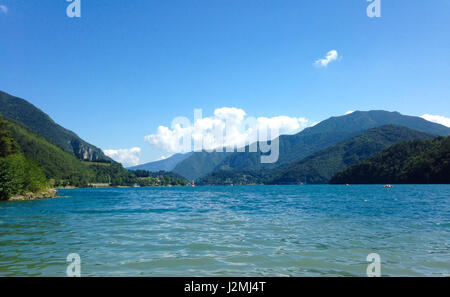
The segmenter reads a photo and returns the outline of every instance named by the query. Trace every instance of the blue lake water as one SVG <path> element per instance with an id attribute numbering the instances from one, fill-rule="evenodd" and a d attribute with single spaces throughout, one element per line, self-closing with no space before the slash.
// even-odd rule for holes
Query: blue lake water
<path id="1" fill-rule="evenodd" d="M 36 201 L 0 203 L 0 276 L 66 276 L 66 256 L 74 252 L 81 256 L 81 276 L 365 276 L 368 263 L 365 258 L 371 253 L 378 253 L 381 258 L 381 271 L 383 276 L 450 276 L 450 185 L 405 185 L 387 189 L 380 186 L 274 186 L 167 188 L 125 188 L 60 190 L 62 198 Z"/>

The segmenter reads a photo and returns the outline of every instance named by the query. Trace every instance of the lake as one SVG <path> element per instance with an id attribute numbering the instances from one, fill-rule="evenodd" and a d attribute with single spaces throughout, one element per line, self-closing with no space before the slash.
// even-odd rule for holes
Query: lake
<path id="1" fill-rule="evenodd" d="M 379 185 L 357 186 L 306 185 L 295 186 L 191 187 L 163 188 L 118 188 L 61 190 L 59 199 L 0 203 L 0 276 L 66 276 L 67 256 L 73 252 L 81 257 L 81 276 L 366 276 L 367 254 L 376 253 L 381 256 L 381 271 L 383 276 L 450 276 L 450 185 L 399 185 L 389 189 Z"/>

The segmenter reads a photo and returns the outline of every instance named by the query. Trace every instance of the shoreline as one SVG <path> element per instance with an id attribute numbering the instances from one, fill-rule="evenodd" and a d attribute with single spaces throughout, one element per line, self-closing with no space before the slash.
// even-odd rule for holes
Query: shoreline
<path id="1" fill-rule="evenodd" d="M 46 199 L 50 199 L 57 198 L 58 193 L 57 189 L 48 189 L 44 191 L 42 191 L 38 193 L 28 193 L 20 195 L 16 195 L 12 197 L 5 201 L 28 201 Z"/>
<path id="2" fill-rule="evenodd" d="M 22 201 L 30 201 L 48 199 L 54 199 L 59 198 L 58 193 L 59 190 L 82 189 L 121 188 L 156 188 L 187 187 L 191 186 L 152 186 L 144 187 L 122 186 L 111 186 L 107 187 L 91 187 L 83 188 L 71 187 L 53 188 L 37 193 L 28 193 L 20 195 L 16 195 L 3 202 Z M 450 185 L 448 184 L 394 184 L 399 186 L 404 185 Z M 383 184 L 355 184 L 351 186 L 366 186 L 370 185 L 375 186 L 383 186 Z M 235 187 L 250 186 L 276 186 L 274 185 L 265 185 L 255 184 L 253 185 L 234 185 Z M 199 185 L 198 187 L 210 186 L 215 187 L 230 187 L 230 185 Z M 278 186 L 296 186 L 294 185 L 275 185 Z M 344 186 L 346 185 L 330 185 L 332 186 Z M 316 184 L 319 185 L 329 185 L 331 184 Z"/>
<path id="3" fill-rule="evenodd" d="M 81 189 L 100 189 L 119 188 L 159 188 L 178 187 L 192 187 L 190 186 L 178 186 L 180 185 L 174 186 L 169 185 L 167 186 L 141 186 L 137 187 L 133 186 L 111 186 L 93 187 L 60 187 L 55 189 L 58 190 L 62 190 Z"/>

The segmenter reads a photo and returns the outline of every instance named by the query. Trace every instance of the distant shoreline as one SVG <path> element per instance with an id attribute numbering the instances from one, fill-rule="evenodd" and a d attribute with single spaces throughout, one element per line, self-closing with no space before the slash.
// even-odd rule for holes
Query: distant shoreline
<path id="1" fill-rule="evenodd" d="M 347 184 L 349 185 L 343 184 L 253 184 L 231 185 L 210 184 L 204 185 L 197 185 L 194 187 L 244 187 L 267 186 L 339 186 L 343 187 L 360 186 L 385 186 L 388 184 L 380 183 L 375 184 Z M 74 187 L 58 188 L 57 190 L 83 189 L 93 189 L 114 188 L 179 188 L 177 187 L 186 188 L 194 188 L 189 185 L 184 186 L 178 185 L 175 186 L 169 185 L 167 186 L 144 186 L 140 187 L 126 186 L 119 186 L 97 187 Z M 426 184 L 422 183 L 423 184 L 417 183 L 418 184 L 409 183 L 395 184 L 393 183 L 388 185 L 394 186 L 415 185 L 431 185 L 429 186 L 438 185 L 450 185 L 450 184 L 440 183 L 430 183 Z"/>
<path id="2" fill-rule="evenodd" d="M 20 195 L 16 195 L 7 200 L 1 201 L 4 202 L 32 201 L 38 200 L 51 199 L 61 198 L 58 195 L 58 191 L 61 190 L 89 189 L 96 189 L 119 188 L 179 188 L 177 187 L 186 188 L 191 188 L 191 186 L 181 186 L 150 186 L 144 187 L 122 186 L 95 187 L 79 187 L 81 188 L 74 187 L 67 187 L 50 189 L 37 193 L 28 193 Z M 316 184 L 298 185 L 294 184 L 288 185 L 272 185 L 250 184 L 248 185 L 200 185 L 195 187 L 243 187 L 266 186 L 322 186 L 326 185 L 331 186 L 340 186 L 344 187 L 355 186 L 385 186 L 385 184 L 354 184 L 350 185 L 334 184 Z M 431 186 L 442 185 L 450 185 L 448 184 L 392 184 L 392 187 L 396 186 L 413 185 L 427 185 Z"/>
<path id="3" fill-rule="evenodd" d="M 60 187 L 55 190 L 62 190 L 81 189 L 98 189 L 117 188 L 159 188 L 178 187 L 192 187 L 188 185 L 187 186 L 177 185 L 168 185 L 166 186 L 141 186 L 137 187 L 133 186 L 103 186 L 93 187 L 95 186 L 87 187 Z"/>

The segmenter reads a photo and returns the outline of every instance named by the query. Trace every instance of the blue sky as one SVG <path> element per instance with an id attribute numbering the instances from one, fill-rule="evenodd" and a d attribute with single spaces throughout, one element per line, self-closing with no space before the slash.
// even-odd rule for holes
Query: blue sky
<path id="1" fill-rule="evenodd" d="M 223 107 L 236 107 L 255 117 L 272 117 L 281 116 L 306 118 L 312 123 L 353 110 L 385 109 L 412 115 L 430 114 L 450 117 L 450 0 L 382 0 L 382 18 L 367 18 L 366 7 L 370 4 L 364 0 L 267 1 L 263 0 L 193 0 L 174 1 L 132 0 L 81 0 L 82 18 L 67 18 L 65 9 L 69 3 L 64 0 L 0 0 L 0 23 L 0 89 L 28 100 L 49 114 L 55 121 L 79 134 L 82 138 L 104 149 L 126 149 L 137 147 L 142 149 L 139 162 L 151 161 L 169 153 L 152 146 L 144 140 L 145 136 L 156 133 L 159 125 L 168 126 L 177 115 L 193 118 L 193 108 L 202 108 L 204 116 L 212 116 L 215 109 Z M 333 49 L 339 57 L 321 69 L 313 64 Z"/>

